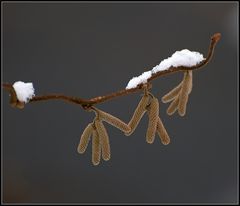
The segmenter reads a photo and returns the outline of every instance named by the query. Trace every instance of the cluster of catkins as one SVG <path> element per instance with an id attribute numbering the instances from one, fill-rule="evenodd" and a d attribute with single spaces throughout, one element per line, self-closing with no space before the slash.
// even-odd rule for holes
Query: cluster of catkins
<path id="1" fill-rule="evenodd" d="M 159 116 L 159 103 L 158 99 L 154 97 L 151 93 L 149 93 L 146 86 L 144 89 L 144 94 L 141 99 L 131 119 L 128 124 L 124 123 L 123 121 L 118 118 L 111 115 L 94 107 L 91 108 L 95 112 L 96 116 L 93 122 L 87 125 L 80 139 L 80 142 L 77 149 L 80 154 L 84 153 L 89 143 L 90 137 L 92 137 L 92 162 L 94 165 L 98 165 L 102 156 L 103 160 L 108 161 L 111 155 L 110 148 L 109 137 L 104 125 L 103 121 L 108 123 L 113 126 L 121 130 L 127 136 L 131 135 L 135 130 L 144 114 L 147 113 L 149 121 L 148 122 L 148 126 L 146 134 L 146 139 L 147 143 L 153 143 L 155 139 L 155 134 L 158 134 L 163 144 L 166 145 L 170 143 L 170 139 L 168 134 Z M 188 100 L 188 96 L 192 89 L 192 71 L 184 71 L 184 77 L 181 83 L 162 98 L 162 101 L 165 103 L 172 101 L 170 105 L 167 110 L 167 114 L 171 115 L 178 110 L 179 115 L 184 116 L 186 112 L 186 107 Z"/>

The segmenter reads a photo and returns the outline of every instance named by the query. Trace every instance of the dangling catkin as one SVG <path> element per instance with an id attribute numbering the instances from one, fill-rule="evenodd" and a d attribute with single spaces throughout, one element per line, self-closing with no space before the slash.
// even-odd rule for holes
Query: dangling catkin
<path id="1" fill-rule="evenodd" d="M 192 71 L 188 71 L 190 79 L 189 82 L 190 82 L 189 85 L 189 89 L 188 94 L 190 94 L 192 90 L 193 85 L 192 80 L 193 82 L 192 78 L 193 80 L 192 74 L 193 72 Z"/>
<path id="2" fill-rule="evenodd" d="M 150 144 L 154 142 L 156 130 L 157 128 L 157 124 L 159 112 L 159 103 L 157 98 L 153 97 L 150 104 L 148 113 L 149 119 L 147 131 L 146 135 L 146 139 L 147 143 L 151 143 Z"/>
<path id="3" fill-rule="evenodd" d="M 97 110 L 100 118 L 104 121 L 108 123 L 117 128 L 126 133 L 128 133 L 132 130 L 131 129 L 128 125 L 118 118 L 110 114 L 100 110 Z"/>
<path id="4" fill-rule="evenodd" d="M 176 96 L 174 100 L 172 101 L 167 110 L 167 114 L 170 115 L 174 114 L 178 107 L 179 103 L 179 96 Z"/>
<path id="5" fill-rule="evenodd" d="M 184 73 L 184 79 L 182 84 L 182 88 L 180 93 L 179 95 L 179 99 L 178 112 L 180 116 L 184 116 L 186 112 L 186 108 L 188 100 L 188 95 L 191 88 L 191 76 L 188 71 Z"/>
<path id="6" fill-rule="evenodd" d="M 92 133 L 92 161 L 93 165 L 98 165 L 100 163 L 101 151 L 100 139 L 96 130 L 95 128 Z"/>
<path id="7" fill-rule="evenodd" d="M 182 85 L 182 81 L 180 84 L 173 89 L 168 93 L 162 97 L 162 102 L 165 103 L 169 102 L 176 98 L 176 97 L 179 93 L 181 89 Z"/>
<path id="8" fill-rule="evenodd" d="M 93 125 L 91 122 L 90 125 L 89 123 L 83 132 L 82 136 L 81 134 L 80 142 L 77 149 L 78 153 L 82 154 L 83 153 L 84 153 L 87 147 L 90 137 L 91 134 L 93 130 Z"/>
<path id="9" fill-rule="evenodd" d="M 131 130 L 129 133 L 125 133 L 125 135 L 129 136 L 130 135 L 134 132 L 142 117 L 146 111 L 146 106 L 147 106 L 149 101 L 149 97 L 148 95 L 144 95 L 140 101 L 136 109 L 135 110 L 133 115 L 129 123 L 128 122 L 128 126 L 132 129 Z"/>
<path id="10" fill-rule="evenodd" d="M 96 121 L 95 119 L 95 125 L 97 130 L 98 136 L 99 134 L 100 141 L 102 148 L 102 158 L 106 161 L 110 159 L 110 148 L 109 137 L 105 128 L 101 120 L 97 119 Z"/>
<path id="11" fill-rule="evenodd" d="M 160 118 L 161 117 L 158 117 L 157 126 L 157 132 L 161 140 L 162 144 L 167 145 L 170 143 L 170 139 L 168 134 Z"/>

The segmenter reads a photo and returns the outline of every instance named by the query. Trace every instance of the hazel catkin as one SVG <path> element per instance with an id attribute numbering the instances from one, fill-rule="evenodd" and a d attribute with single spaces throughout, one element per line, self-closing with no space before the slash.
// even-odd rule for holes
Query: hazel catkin
<path id="1" fill-rule="evenodd" d="M 167 103 L 175 99 L 176 97 L 179 93 L 182 87 L 182 82 L 173 89 L 165 95 L 162 97 L 162 101 L 163 103 Z"/>
<path id="2" fill-rule="evenodd" d="M 136 109 L 135 110 L 133 115 L 129 123 L 128 122 L 128 126 L 132 129 L 131 130 L 129 133 L 125 133 L 125 135 L 129 136 L 130 135 L 134 132 L 142 117 L 146 111 L 146 106 L 147 106 L 149 101 L 149 97 L 148 95 L 144 95 L 141 99 Z"/>
<path id="3" fill-rule="evenodd" d="M 157 128 L 157 124 L 159 112 L 159 103 L 157 98 L 153 97 L 149 106 L 148 112 L 148 116 L 149 118 L 147 131 L 146 136 L 146 141 L 151 144 L 152 143 L 154 142 L 156 130 Z"/>
<path id="4" fill-rule="evenodd" d="M 177 109 L 178 109 L 179 101 L 179 96 L 176 96 L 174 100 L 172 101 L 167 110 L 167 114 L 170 115 L 174 114 Z"/>
<path id="5" fill-rule="evenodd" d="M 183 80 L 181 92 L 179 94 L 179 99 L 178 112 L 180 116 L 184 116 L 186 112 L 186 108 L 188 100 L 189 94 L 189 92 L 191 89 L 192 82 L 191 84 L 192 79 L 192 75 L 190 75 L 188 71 L 186 72 L 185 72 L 184 76 L 184 80 Z"/>
<path id="6" fill-rule="evenodd" d="M 96 129 L 93 130 L 92 141 L 92 161 L 93 165 L 98 165 L 100 162 L 101 154 L 101 150 L 100 139 L 98 134 L 96 130 Z"/>
<path id="7" fill-rule="evenodd" d="M 157 126 L 157 132 L 161 140 L 162 144 L 167 145 L 170 143 L 170 139 L 168 134 L 160 118 L 161 117 L 158 117 Z"/>
<path id="8" fill-rule="evenodd" d="M 110 114 L 100 110 L 97 110 L 100 118 L 104 121 L 108 123 L 117 128 L 126 133 L 130 132 L 131 128 L 128 125 L 118 118 Z"/>
<path id="9" fill-rule="evenodd" d="M 78 153 L 82 154 L 83 153 L 84 153 L 87 147 L 90 137 L 91 134 L 93 130 L 93 125 L 91 122 L 90 125 L 89 123 L 83 132 L 82 136 L 81 134 L 80 142 L 77 149 Z"/>
<path id="10" fill-rule="evenodd" d="M 95 119 L 95 124 L 100 140 L 102 152 L 102 157 L 105 161 L 109 160 L 111 155 L 110 152 L 110 148 L 109 137 L 107 132 L 101 120 L 97 119 L 96 121 Z"/>

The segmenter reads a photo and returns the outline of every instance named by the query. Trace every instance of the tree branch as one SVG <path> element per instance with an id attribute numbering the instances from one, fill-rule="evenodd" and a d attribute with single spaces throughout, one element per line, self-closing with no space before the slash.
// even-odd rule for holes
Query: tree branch
<path id="1" fill-rule="evenodd" d="M 40 96 L 36 96 L 32 98 L 29 102 L 36 102 L 40 101 L 53 100 L 53 99 L 58 100 L 63 100 L 71 103 L 80 104 L 83 108 L 84 109 L 88 109 L 92 106 L 118 97 L 123 96 L 137 92 L 141 90 L 143 90 L 143 84 L 139 84 L 136 88 L 128 89 L 124 89 L 102 96 L 95 97 L 90 99 L 82 99 L 82 98 L 66 96 L 62 94 L 52 94 Z M 170 67 L 169 69 L 162 71 L 160 71 L 154 74 L 148 79 L 147 86 L 151 88 L 151 86 L 150 82 L 155 79 L 159 77 L 174 73 L 181 71 L 194 70 L 201 68 L 207 64 L 211 59 L 213 55 L 215 46 L 220 39 L 221 38 L 221 34 L 219 33 L 215 33 L 211 38 L 210 44 L 209 47 L 208 54 L 205 60 L 194 66 L 190 67 L 182 67 L 184 66 L 176 67 Z M 7 83 L 3 83 L 2 85 L 4 89 L 6 89 L 11 95 L 15 96 L 13 99 L 17 99 L 16 98 L 16 94 L 11 84 Z"/>

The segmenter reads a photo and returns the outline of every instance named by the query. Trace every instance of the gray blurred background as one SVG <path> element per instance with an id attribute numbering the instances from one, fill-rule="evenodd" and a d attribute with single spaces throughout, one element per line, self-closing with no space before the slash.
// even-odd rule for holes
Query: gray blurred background
<path id="1" fill-rule="evenodd" d="M 24 110 L 10 108 L 8 94 L 3 92 L 2 108 L 3 112 L 2 133 L 2 158 L 3 202 L 50 203 L 211 203 L 238 203 L 237 164 L 238 147 L 237 118 L 238 60 L 237 56 L 238 30 L 238 3 L 90 3 L 6 3 L 1 4 L 3 13 L 3 64 L 2 73 L 4 82 L 12 83 L 18 80 L 33 82 L 37 95 L 52 93 L 61 93 L 71 96 L 90 98 L 116 91 L 125 87 L 131 78 L 154 66 L 177 50 L 186 49 L 202 52 L 206 57 L 211 35 L 217 32 L 222 33 L 222 39 L 217 45 L 213 59 L 206 67 L 193 73 L 193 90 L 190 96 L 186 117 L 181 117 L 176 114 L 170 117 L 166 113 L 167 105 L 160 102 L 160 115 L 171 138 L 171 143 L 167 146 L 162 145 L 157 135 L 153 145 L 147 144 L 145 138 L 148 120 L 145 115 L 134 133 L 129 138 L 118 130 L 106 124 L 110 139 L 112 156 L 109 162 L 102 161 L 98 167 L 91 164 L 91 144 L 83 155 L 77 154 L 77 146 L 83 130 L 94 117 L 92 113 L 85 112 L 81 107 L 60 101 L 52 101 L 27 104 Z M 99 108 L 116 116 L 127 122 L 129 121 L 140 98 L 140 93 L 126 96 L 98 105 Z M 183 75 L 179 73 L 157 79 L 153 83 L 152 93 L 159 99 L 181 81 Z"/>

